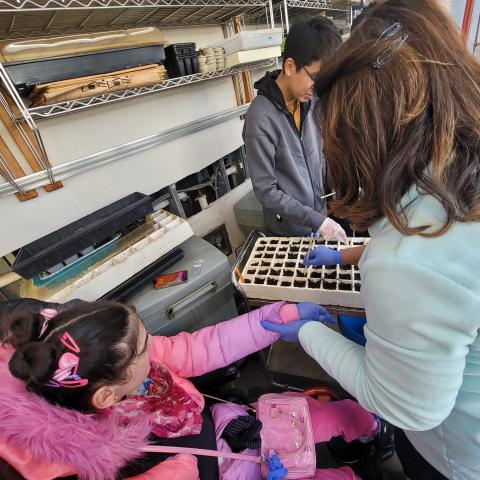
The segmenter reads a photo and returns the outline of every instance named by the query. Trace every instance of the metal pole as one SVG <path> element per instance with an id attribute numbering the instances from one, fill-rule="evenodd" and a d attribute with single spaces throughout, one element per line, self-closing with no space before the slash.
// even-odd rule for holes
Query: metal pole
<path id="1" fill-rule="evenodd" d="M 172 184 L 168 186 L 168 190 L 171 196 L 171 206 L 177 216 L 179 216 L 183 218 L 187 218 L 182 204 L 177 191 L 176 184 Z"/>
<path id="2" fill-rule="evenodd" d="M 280 21 L 282 29 L 282 35 L 283 37 L 284 23 L 284 19 L 283 14 L 282 7 L 280 4 L 278 5 L 280 16 Z"/>
<path id="3" fill-rule="evenodd" d="M 5 159 L 1 153 L 0 154 L 0 165 L 3 166 L 5 179 L 10 183 L 17 192 L 23 195 L 27 194 L 26 193 L 25 189 L 23 188 L 16 182 L 14 173 L 12 171 L 8 163 Z"/>
<path id="4" fill-rule="evenodd" d="M 287 34 L 289 33 L 289 29 L 290 27 L 289 23 L 288 10 L 288 0 L 284 0 L 284 6 L 285 18 L 286 30 Z"/>
<path id="5" fill-rule="evenodd" d="M 272 0 L 270 0 L 268 2 L 269 6 L 270 20 L 272 30 L 274 28 L 275 28 L 274 18 L 273 5 Z"/>
<path id="6" fill-rule="evenodd" d="M 480 15 L 478 20 L 476 34 L 473 47 L 473 54 L 475 55 L 476 50 L 480 45 L 479 39 L 480 33 Z"/>

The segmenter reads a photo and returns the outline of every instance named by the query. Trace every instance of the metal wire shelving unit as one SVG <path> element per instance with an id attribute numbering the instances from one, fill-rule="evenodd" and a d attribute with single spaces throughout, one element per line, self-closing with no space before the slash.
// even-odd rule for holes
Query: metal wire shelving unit
<path id="1" fill-rule="evenodd" d="M 273 3 L 273 9 L 274 21 L 281 24 L 288 33 L 290 24 L 296 17 L 304 15 L 306 12 L 315 13 L 319 13 L 324 12 L 335 17 L 345 17 L 348 24 L 351 24 L 352 18 L 352 6 L 361 4 L 359 2 L 346 0 L 333 0 L 329 2 L 318 0 L 279 0 Z M 261 9 L 254 9 L 251 13 L 246 15 L 246 22 L 254 23 L 258 23 L 266 17 Z"/>
<path id="2" fill-rule="evenodd" d="M 147 26 L 156 26 L 160 28 L 195 26 L 227 25 L 233 18 L 242 19 L 254 10 L 261 11 L 268 18 L 267 23 L 274 27 L 272 0 L 0 0 L 0 40 L 36 38 L 51 35 L 82 33 Z M 242 73 L 275 65 L 276 58 L 202 74 L 196 74 L 167 80 L 155 86 L 132 89 L 45 106 L 29 108 L 18 94 L 3 65 L 0 62 L 0 81 L 6 93 L 14 102 L 17 112 L 10 115 L 17 124 L 25 123 L 34 133 L 43 152 L 32 152 L 45 156 L 47 179 L 52 184 L 57 180 L 55 176 L 56 170 L 51 168 L 36 121 L 71 113 L 99 106 L 156 93 L 183 86 L 230 76 L 234 78 Z M 14 183 L 0 185 L 0 190 L 10 193 L 16 184 L 18 192 L 31 182 L 18 180 Z M 36 179 L 46 176 L 36 174 Z"/>

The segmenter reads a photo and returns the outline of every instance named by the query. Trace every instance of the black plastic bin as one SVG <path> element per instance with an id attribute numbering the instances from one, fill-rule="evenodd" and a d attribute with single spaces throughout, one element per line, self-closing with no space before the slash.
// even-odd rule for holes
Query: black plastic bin
<path id="1" fill-rule="evenodd" d="M 153 212 L 152 202 L 150 197 L 141 193 L 135 192 L 46 236 L 39 239 L 21 248 L 12 267 L 13 271 L 25 278 L 32 278 L 35 274 L 46 270 L 88 247 L 101 242 L 132 224 L 142 219 L 149 213 Z"/>
<path id="2" fill-rule="evenodd" d="M 197 60 L 196 47 L 195 43 L 180 43 L 176 44 L 172 44 L 165 48 L 166 59 L 165 64 L 169 77 L 172 78 L 189 75 L 197 73 Z"/>

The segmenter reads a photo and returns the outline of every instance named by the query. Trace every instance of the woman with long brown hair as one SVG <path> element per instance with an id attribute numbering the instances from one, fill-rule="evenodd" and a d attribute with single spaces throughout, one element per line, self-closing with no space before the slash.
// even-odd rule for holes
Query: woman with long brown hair
<path id="1" fill-rule="evenodd" d="M 397 427 L 396 448 L 407 475 L 411 480 L 445 479 L 478 480 L 480 476 L 480 163 L 480 64 L 464 47 L 455 25 L 434 0 L 387 0 L 376 2 L 335 55 L 321 70 L 316 85 L 321 107 L 317 112 L 324 142 L 324 150 L 336 197 L 331 206 L 334 214 L 349 221 L 356 230 L 369 229 L 372 238 L 360 261 L 363 297 L 368 321 L 365 327 L 366 348 L 359 346 L 315 321 L 301 326 L 299 338 L 306 351 L 367 409 L 379 415 Z"/>

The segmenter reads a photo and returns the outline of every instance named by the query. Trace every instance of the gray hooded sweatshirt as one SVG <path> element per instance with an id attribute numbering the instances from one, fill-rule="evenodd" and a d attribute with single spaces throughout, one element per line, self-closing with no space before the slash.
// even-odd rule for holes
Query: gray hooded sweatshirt
<path id="1" fill-rule="evenodd" d="M 301 103 L 302 124 L 300 134 L 296 128 L 293 116 L 288 110 L 281 91 L 276 82 L 279 72 L 267 72 L 265 77 L 254 84 L 259 94 L 253 101 L 248 111 L 243 132 L 243 137 L 246 148 L 247 162 L 255 194 L 263 207 L 265 224 L 268 230 L 274 234 L 282 236 L 303 236 L 317 231 L 326 217 L 326 200 L 321 198 L 324 194 L 325 163 L 321 148 L 320 134 L 313 119 L 313 102 Z"/>

